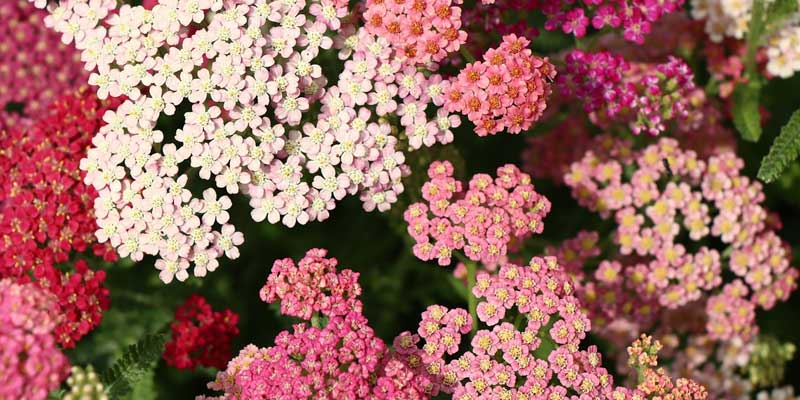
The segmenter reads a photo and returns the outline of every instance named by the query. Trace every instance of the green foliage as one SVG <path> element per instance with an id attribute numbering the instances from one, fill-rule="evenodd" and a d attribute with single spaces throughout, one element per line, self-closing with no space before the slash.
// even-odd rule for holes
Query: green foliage
<path id="1" fill-rule="evenodd" d="M 793 162 L 800 154 L 800 108 L 791 117 L 788 123 L 783 126 L 779 135 L 775 140 L 769 152 L 762 161 L 758 174 L 758 178 L 766 182 L 771 182 L 778 178 L 791 162 Z"/>
<path id="2" fill-rule="evenodd" d="M 121 358 L 114 363 L 110 368 L 103 373 L 102 379 L 112 399 L 117 399 L 127 395 L 135 389 L 139 383 L 149 376 L 152 381 L 152 371 L 161 355 L 169 336 L 167 329 L 163 329 L 157 333 L 146 335 L 137 342 L 126 349 Z"/>
<path id="3" fill-rule="evenodd" d="M 737 87 L 733 95 L 733 121 L 736 128 L 745 140 L 757 142 L 762 134 L 761 119 L 759 111 L 760 86 L 756 83 L 751 83 L 746 85 L 741 85 Z"/>
<path id="4" fill-rule="evenodd" d="M 765 23 L 767 31 L 770 32 L 778 27 L 778 24 L 791 15 L 798 11 L 798 2 L 795 0 L 775 0 L 769 4 L 766 12 Z"/>

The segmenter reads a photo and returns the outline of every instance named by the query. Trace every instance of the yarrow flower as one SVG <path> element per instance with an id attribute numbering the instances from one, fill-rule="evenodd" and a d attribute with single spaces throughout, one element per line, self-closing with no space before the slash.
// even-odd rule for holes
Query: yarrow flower
<path id="1" fill-rule="evenodd" d="M 208 385 L 210 389 L 226 392 L 218 399 L 273 399 L 280 398 L 303 399 L 423 399 L 429 397 L 411 383 L 413 373 L 400 362 L 392 358 L 389 349 L 368 325 L 368 321 L 361 313 L 362 305 L 358 297 L 362 290 L 357 282 L 358 274 L 348 269 L 336 272 L 336 258 L 325 258 L 327 250 L 312 248 L 296 266 L 289 260 L 280 260 L 275 263 L 262 293 L 262 299 L 269 302 L 280 300 L 283 313 L 312 321 L 310 326 L 306 323 L 295 324 L 291 331 L 283 331 L 276 337 L 274 346 L 263 348 L 250 344 L 230 361 L 226 370 L 219 372 L 216 379 Z M 201 395 L 198 399 L 212 399 Z"/>
<path id="2" fill-rule="evenodd" d="M 105 388 L 98 375 L 95 371 L 93 367 L 90 365 L 85 368 L 74 366 L 71 369 L 69 378 L 67 378 L 67 384 L 70 389 L 63 397 L 64 400 L 108 400 L 108 396 L 105 391 Z"/>
<path id="3" fill-rule="evenodd" d="M 57 306 L 55 296 L 30 284 L 18 284 L 4 278 L 0 283 L 0 376 L 4 377 L 0 385 L 0 398 L 42 400 L 47 398 L 50 391 L 57 389 L 69 373 L 69 362 L 65 355 L 58 349 L 53 332 L 60 322 L 61 315 L 52 311 Z"/>
<path id="4" fill-rule="evenodd" d="M 771 309 L 778 301 L 785 301 L 796 287 L 798 271 L 790 266 L 791 253 L 775 232 L 766 210 L 761 204 L 765 198 L 760 184 L 740 174 L 744 162 L 730 152 L 701 161 L 693 151 L 682 151 L 674 139 L 663 139 L 625 159 L 602 159 L 590 151 L 581 161 L 573 164 L 565 179 L 579 203 L 607 218 L 613 215 L 617 225 L 613 236 L 622 256 L 637 255 L 630 267 L 624 267 L 614 260 L 597 270 L 598 280 L 615 285 L 628 280 L 640 299 L 654 299 L 662 306 L 673 309 L 701 299 L 707 306 L 709 335 L 715 340 L 729 340 L 738 337 L 747 342 L 756 333 L 755 308 Z M 722 271 L 732 273 L 736 280 L 725 282 Z M 722 243 L 728 250 L 717 249 L 715 243 Z"/>
<path id="5" fill-rule="evenodd" d="M 358 281 L 359 274 L 349 270 L 337 271 L 336 267 L 338 262 L 335 258 L 326 258 L 327 251 L 323 249 L 312 249 L 295 265 L 294 261 L 289 258 L 275 261 L 267 281 L 259 293 L 263 302 L 272 303 L 278 301 L 281 305 L 281 312 L 285 315 L 297 317 L 306 320 L 310 320 L 313 313 L 321 313 L 328 316 L 343 316 L 352 311 L 361 312 L 361 303 L 359 299 L 361 291 Z"/>
<path id="6" fill-rule="evenodd" d="M 228 309 L 221 311 L 213 311 L 210 306 L 202 296 L 192 294 L 175 312 L 175 319 L 171 326 L 172 338 L 166 344 L 163 356 L 168 365 L 181 369 L 193 369 L 198 366 L 224 368 L 231 354 L 231 343 L 234 337 L 239 334 L 237 314 Z"/>
<path id="7" fill-rule="evenodd" d="M 26 0 L 7 0 L 0 5 L 0 17 L 4 21 L 0 26 L 0 131 L 8 129 L 23 129 L 39 118 L 40 115 L 47 114 L 50 103 L 63 94 L 75 89 L 88 78 L 88 74 L 83 70 L 79 52 L 72 47 L 61 43 L 59 34 L 45 27 L 44 20 L 48 13 L 37 9 Z"/>
<path id="8" fill-rule="evenodd" d="M 694 75 L 686 63 L 674 57 L 670 57 L 668 61 L 660 64 L 630 63 L 620 56 L 605 51 L 594 53 L 573 50 L 567 54 L 565 71 L 559 74 L 559 86 L 565 96 L 578 99 L 583 102 L 585 112 L 590 113 L 593 122 L 603 127 L 612 122 L 626 123 L 635 135 L 644 132 L 653 135 L 658 135 L 666 130 L 668 122 L 674 120 L 680 124 L 690 127 L 701 118 L 697 108 L 702 103 L 694 84 Z"/>
<path id="9" fill-rule="evenodd" d="M 100 97 L 124 95 L 128 98 L 117 110 L 104 114 L 105 122 L 80 168 L 86 172 L 85 182 L 97 189 L 98 240 L 110 243 L 120 255 L 138 261 L 146 255 L 156 255 L 162 281 L 186 280 L 190 272 L 201 278 L 218 267 L 220 257 L 236 258 L 243 237 L 230 222 L 231 195 L 242 193 L 249 197 L 253 220 L 293 226 L 327 218 L 338 201 L 348 195 L 359 194 L 366 210 L 387 210 L 403 190 L 402 177 L 410 173 L 390 119 L 399 119 L 400 135 L 412 149 L 453 141 L 451 128 L 459 125 L 459 119 L 440 109 L 447 82 L 437 74 L 427 75 L 411 66 L 404 67 L 387 41 L 348 24 L 347 2 L 324 0 L 281 2 L 252 0 L 228 4 L 221 1 L 161 2 L 150 10 L 106 1 L 83 2 L 71 0 L 54 7 L 46 22 L 60 32 L 65 43 L 75 41 Z M 345 65 L 334 85 L 330 85 L 318 60 L 336 52 Z M 157 126 L 158 117 L 185 111 L 185 122 L 173 135 Z M 200 196 L 194 191 L 198 177 L 209 185 Z"/>
<path id="10" fill-rule="evenodd" d="M 458 112 L 467 116 L 476 126 L 476 133 L 480 136 L 493 135 L 506 130 L 510 133 L 518 133 L 531 127 L 542 115 L 546 107 L 546 100 L 551 92 L 550 82 L 556 77 L 556 71 L 546 58 L 535 57 L 529 48 L 530 40 L 512 34 L 503 37 L 503 41 L 498 48 L 489 50 L 483 56 L 483 61 L 478 61 L 468 64 L 459 74 L 445 92 L 445 110 L 452 112 Z"/>
<path id="11" fill-rule="evenodd" d="M 571 34 L 578 38 L 585 37 L 590 25 L 596 29 L 600 30 L 605 28 L 622 29 L 624 38 L 629 41 L 642 44 L 646 35 L 651 32 L 651 25 L 664 16 L 682 8 L 684 0 L 672 0 L 660 2 L 651 2 L 643 0 L 619 1 L 604 1 L 600 0 L 582 3 L 562 0 L 539 0 L 539 6 L 547 18 L 544 29 L 551 30 L 560 30 L 567 34 Z"/>
<path id="12" fill-rule="evenodd" d="M 520 172 L 516 166 L 509 164 L 497 169 L 497 178 L 484 174 L 474 175 L 466 187 L 453 177 L 453 166 L 449 161 L 433 162 L 428 169 L 429 181 L 423 185 L 422 192 L 425 202 L 410 205 L 403 215 L 408 227 L 408 232 L 416 242 L 413 251 L 416 256 L 425 261 L 436 259 L 441 266 L 449 265 L 454 251 L 461 251 L 471 260 L 487 263 L 494 263 L 529 236 L 543 232 L 543 219 L 550 211 L 550 202 L 542 195 L 536 192 L 529 175 Z"/>
<path id="13" fill-rule="evenodd" d="M 94 236 L 97 226 L 92 206 L 96 198 L 94 189 L 83 184 L 78 166 L 93 135 L 102 123 L 101 117 L 104 112 L 115 107 L 118 100 L 99 101 L 91 91 L 84 88 L 74 93 L 62 96 L 50 105 L 51 111 L 39 118 L 27 129 L 12 129 L 0 135 L 0 143 L 4 150 L 0 156 L 0 166 L 5 173 L 0 179 L 0 193 L 3 199 L 3 206 L 0 210 L 0 276 L 26 282 L 32 279 L 39 286 L 58 296 L 57 304 L 65 317 L 55 331 L 59 343 L 66 348 L 74 347 L 75 342 L 99 324 L 104 310 L 109 307 L 108 290 L 103 286 L 105 271 L 92 271 L 83 258 L 97 255 L 107 261 L 116 261 L 116 254 L 106 245 L 98 244 Z M 55 265 L 71 262 L 71 267 L 66 274 Z"/>

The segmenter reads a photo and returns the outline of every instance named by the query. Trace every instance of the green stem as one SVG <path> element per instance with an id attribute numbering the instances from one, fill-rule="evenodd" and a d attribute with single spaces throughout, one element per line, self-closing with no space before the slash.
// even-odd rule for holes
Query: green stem
<path id="1" fill-rule="evenodd" d="M 465 45 L 461 45 L 459 49 L 460 52 L 462 56 L 466 59 L 468 63 L 472 63 L 476 62 L 476 59 Z"/>
<path id="2" fill-rule="evenodd" d="M 314 312 L 312 315 L 311 322 L 312 327 L 317 328 L 321 328 L 321 320 L 320 316 L 318 312 Z"/>
<path id="3" fill-rule="evenodd" d="M 472 331 L 473 333 L 477 332 L 478 327 L 477 308 L 477 299 L 472 291 L 475 284 L 476 278 L 476 264 L 473 262 L 466 262 L 467 274 L 467 286 L 468 304 L 469 310 L 472 320 Z"/>

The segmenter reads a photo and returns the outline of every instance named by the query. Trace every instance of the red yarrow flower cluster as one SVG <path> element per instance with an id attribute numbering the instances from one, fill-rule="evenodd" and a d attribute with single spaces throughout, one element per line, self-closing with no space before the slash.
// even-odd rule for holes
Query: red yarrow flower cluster
<path id="1" fill-rule="evenodd" d="M 599 30 L 607 27 L 615 29 L 622 28 L 624 39 L 641 44 L 644 43 L 645 37 L 651 30 L 651 24 L 657 21 L 663 16 L 680 9 L 684 2 L 683 0 L 667 0 L 658 2 L 643 0 L 615 0 L 611 1 L 597 0 L 590 0 L 579 3 L 567 0 L 539 0 L 539 6 L 547 18 L 544 29 L 551 30 L 561 30 L 565 33 L 580 38 L 586 35 L 589 25 Z"/>
<path id="2" fill-rule="evenodd" d="M 551 92 L 550 82 L 555 79 L 556 71 L 552 64 L 545 58 L 534 56 L 529 48 L 530 40 L 512 34 L 504 37 L 499 48 L 488 50 L 483 56 L 483 61 L 478 61 L 468 64 L 459 74 L 445 92 L 446 100 L 444 106 L 448 112 L 458 112 L 467 116 L 476 126 L 476 133 L 480 136 L 493 135 L 506 130 L 510 133 L 518 133 L 531 127 L 542 115 L 546 107 L 546 100 Z"/>
<path id="3" fill-rule="evenodd" d="M 363 17 L 367 31 L 372 34 L 385 39 L 405 65 L 427 64 L 439 62 L 452 52 L 457 51 L 467 38 L 466 32 L 461 29 L 461 5 L 464 0 L 367 0 Z"/>
<path id="4" fill-rule="evenodd" d="M 361 312 L 361 303 L 358 299 L 361 293 L 361 288 L 358 284 L 358 278 L 359 274 L 350 270 L 337 271 L 336 267 L 338 262 L 335 258 L 326 258 L 327 250 L 321 249 L 311 249 L 306 254 L 296 265 L 292 259 L 288 258 L 275 261 L 267 281 L 260 292 L 260 296 L 263 301 L 269 303 L 279 301 L 281 305 L 281 312 L 286 315 L 297 317 L 306 320 L 310 320 L 313 313 L 320 313 L 330 316 L 343 316 L 352 311 Z"/>
<path id="5" fill-rule="evenodd" d="M 208 386 L 212 389 L 225 392 L 219 399 L 311 399 L 318 400 L 363 399 L 390 400 L 399 399 L 418 400 L 430 398 L 411 383 L 414 376 L 411 370 L 393 357 L 385 344 L 374 332 L 361 312 L 362 306 L 358 296 L 362 291 L 356 280 L 358 274 L 350 270 L 336 271 L 337 259 L 325 258 L 327 250 L 313 248 L 297 265 L 287 260 L 279 260 L 275 265 L 262 292 L 262 299 L 269 301 L 281 300 L 282 312 L 308 320 L 312 311 L 314 315 L 310 325 L 306 323 L 295 324 L 291 331 L 283 331 L 276 338 L 273 346 L 261 349 L 252 344 L 244 348 Z M 320 307 L 312 307 L 311 301 L 319 302 Z M 298 290 L 299 294 L 292 294 L 292 290 Z M 212 399 L 202 396 L 197 399 Z"/>
<path id="6" fill-rule="evenodd" d="M 18 284 L 9 279 L 2 279 L 0 283 L 0 378 L 0 399 L 11 399 L 42 400 L 47 398 L 50 391 L 56 390 L 69 373 L 69 362 L 66 356 L 58 349 L 53 332 L 59 324 L 61 316 L 53 311 L 57 308 L 55 296 L 30 284 Z"/>
<path id="7" fill-rule="evenodd" d="M 79 52 L 61 42 L 59 34 L 45 27 L 44 19 L 47 15 L 46 11 L 37 9 L 27 0 L 5 0 L 0 5 L 0 18 L 3 22 L 0 26 L 0 131 L 7 129 L 21 129 L 28 126 L 42 115 L 47 113 L 50 103 L 63 93 L 76 88 L 79 83 L 88 80 L 88 73 L 83 70 Z"/>
<path id="8" fill-rule="evenodd" d="M 52 102 L 49 113 L 24 130 L 14 129 L 0 133 L 0 168 L 5 172 L 0 178 L 0 238 L 0 276 L 23 282 L 34 280 L 36 284 L 58 296 L 58 304 L 66 317 L 56 330 L 59 343 L 68 348 L 93 328 L 99 324 L 102 312 L 109 307 L 108 292 L 102 285 L 106 273 L 91 271 L 87 264 L 76 256 L 101 256 L 107 261 L 116 260 L 116 255 L 109 246 L 97 244 L 94 234 L 97 228 L 92 207 L 96 194 L 94 189 L 83 184 L 79 164 L 93 136 L 102 123 L 102 115 L 117 104 L 115 100 L 99 101 L 90 90 L 81 89 Z M 55 265 L 75 263 L 66 274 Z"/>
<path id="9" fill-rule="evenodd" d="M 163 356 L 168 365 L 181 369 L 193 369 L 198 366 L 224 368 L 231 353 L 231 343 L 234 337 L 239 334 L 237 314 L 228 309 L 214 312 L 203 296 L 191 295 L 175 312 L 175 319 L 171 326 L 172 332 L 172 339 L 166 344 Z"/>
<path id="10" fill-rule="evenodd" d="M 536 192 L 529 175 L 523 173 L 515 166 L 511 164 L 498 168 L 496 179 L 484 173 L 473 176 L 466 188 L 461 182 L 453 178 L 453 166 L 449 161 L 431 163 L 428 172 L 430 180 L 423 185 L 422 195 L 426 202 L 413 204 L 404 212 L 404 218 L 408 225 L 408 232 L 416 242 L 413 249 L 415 255 L 425 261 L 436 259 L 441 266 L 449 266 L 454 251 L 462 251 L 469 259 L 489 264 L 497 261 L 526 238 L 544 231 L 543 219 L 550 211 L 550 202 L 542 195 Z"/>
<path id="11" fill-rule="evenodd" d="M 574 50 L 567 54 L 565 71 L 559 75 L 559 86 L 565 96 L 577 99 L 584 103 L 584 111 L 589 113 L 594 123 L 606 128 L 612 122 L 627 124 L 634 134 L 645 132 L 652 135 L 657 135 L 667 130 L 667 123 L 674 120 L 689 129 L 701 119 L 697 109 L 702 103 L 703 98 L 698 94 L 692 71 L 684 61 L 671 56 L 666 62 L 657 64 L 641 63 L 630 63 L 620 56 L 606 51 L 591 53 Z"/>

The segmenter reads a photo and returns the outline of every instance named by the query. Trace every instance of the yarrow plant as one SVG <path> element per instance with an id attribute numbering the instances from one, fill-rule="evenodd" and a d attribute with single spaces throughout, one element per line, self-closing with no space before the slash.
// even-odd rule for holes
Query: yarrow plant
<path id="1" fill-rule="evenodd" d="M 441 266 L 449 265 L 454 252 L 459 251 L 471 260 L 492 264 L 508 253 L 509 249 L 519 245 L 526 237 L 543 232 L 543 220 L 550 210 L 550 201 L 536 191 L 529 175 L 523 173 L 515 166 L 510 164 L 497 169 L 497 177 L 493 178 L 486 174 L 479 174 L 472 177 L 467 186 L 453 177 L 454 169 L 450 161 L 433 162 L 428 169 L 429 181 L 423 185 L 422 192 L 425 202 L 411 204 L 403 215 L 408 227 L 408 232 L 416 242 L 413 249 L 415 255 L 425 261 L 436 259 Z"/>
<path id="2" fill-rule="evenodd" d="M 98 244 L 94 234 L 97 227 L 92 206 L 96 198 L 94 189 L 83 184 L 78 162 L 84 155 L 93 135 L 102 124 L 101 115 L 118 104 L 116 100 L 100 101 L 91 90 L 84 88 L 53 101 L 49 112 L 39 118 L 27 129 L 11 129 L 0 136 L 0 143 L 4 149 L 0 157 L 0 166 L 5 173 L 0 178 L 0 192 L 3 198 L 0 210 L 0 277 L 11 278 L 21 282 L 33 280 L 35 284 L 57 296 L 57 304 L 64 316 L 55 331 L 60 345 L 69 348 L 100 323 L 102 312 L 109 307 L 108 290 L 103 286 L 105 272 L 91 270 L 85 260 L 101 257 L 107 261 L 116 261 L 116 254 L 106 245 Z M 58 267 L 64 264 L 70 265 L 66 272 Z"/>
<path id="3" fill-rule="evenodd" d="M 49 105 L 59 97 L 85 83 L 89 75 L 83 70 L 79 52 L 75 48 L 61 43 L 59 34 L 47 28 L 44 23 L 47 13 L 36 8 L 26 0 L 8 0 L 0 4 L 0 17 L 4 21 L 0 26 L 0 131 L 7 129 L 23 129 L 48 112 Z"/>
<path id="4" fill-rule="evenodd" d="M 467 116 L 476 126 L 475 132 L 480 136 L 493 135 L 506 130 L 513 134 L 529 129 L 542 115 L 546 108 L 546 100 L 551 92 L 550 82 L 556 77 L 556 69 L 547 59 L 534 56 L 528 47 L 531 43 L 528 39 L 511 34 L 503 37 L 503 41 L 498 48 L 489 50 L 483 56 L 483 60 L 468 64 L 445 91 L 445 110 L 452 112 L 458 112 Z"/>
<path id="5" fill-rule="evenodd" d="M 703 99 L 696 89 L 692 71 L 684 61 L 671 56 L 668 61 L 660 64 L 630 63 L 620 56 L 606 51 L 590 53 L 579 50 L 573 50 L 567 54 L 565 71 L 559 75 L 559 87 L 565 96 L 577 99 L 583 102 L 585 112 L 589 113 L 593 122 L 605 128 L 611 122 L 620 122 L 628 125 L 634 134 L 647 133 L 651 135 L 657 135 L 665 131 L 668 123 L 674 120 L 680 124 L 691 127 L 701 118 L 698 108 Z"/>
<path id="6" fill-rule="evenodd" d="M 107 124 L 95 138 L 81 169 L 86 171 L 85 182 L 97 188 L 98 239 L 114 246 L 121 256 L 141 260 L 145 254 L 158 256 L 157 267 L 164 282 L 187 279 L 190 272 L 199 277 L 218 268 L 220 257 L 236 258 L 243 237 L 229 221 L 230 195 L 241 193 L 249 196 L 253 219 L 290 226 L 326 219 L 338 200 L 359 193 L 365 209 L 386 211 L 403 190 L 402 177 L 409 172 L 391 121 L 398 121 L 411 149 L 452 141 L 451 127 L 458 126 L 458 118 L 436 108 L 444 103 L 445 80 L 437 74 L 428 74 L 401 63 L 387 40 L 351 25 L 346 2 L 323 0 L 283 2 L 248 0 L 228 4 L 221 1 L 161 2 L 151 10 L 124 5 L 117 10 L 114 1 L 65 1 L 54 7 L 46 22 L 78 47 L 100 97 L 125 95 L 128 99 L 116 111 L 105 113 Z M 318 60 L 336 53 L 345 63 L 333 86 Z M 158 127 L 159 116 L 185 112 L 185 123 L 173 134 Z M 199 196 L 192 192 L 198 177 L 214 184 Z"/>
<path id="7" fill-rule="evenodd" d="M 0 376 L 4 377 L 0 385 L 0 398 L 42 400 L 47 398 L 49 392 L 57 388 L 69 373 L 69 361 L 57 346 L 54 331 L 62 316 L 52 311 L 56 306 L 56 298 L 51 294 L 30 284 L 18 284 L 8 279 L 1 279 L 0 284 Z"/>
<path id="8" fill-rule="evenodd" d="M 422 399 L 428 397 L 411 384 L 412 373 L 398 361 L 391 358 L 389 350 L 380 338 L 376 336 L 361 312 L 362 305 L 358 297 L 361 289 L 357 281 L 358 274 L 350 270 L 336 271 L 337 259 L 327 257 L 327 250 L 311 249 L 296 265 L 289 260 L 277 260 L 261 293 L 266 302 L 280 300 L 282 312 L 306 320 L 293 326 L 292 331 L 283 331 L 276 337 L 274 346 L 263 348 L 250 344 L 230 361 L 226 370 L 219 372 L 215 381 L 208 384 L 209 388 L 226 393 L 218 399 L 240 398 L 245 399 L 273 399 L 280 398 L 303 399 Z M 198 399 L 212 399 L 201 395 Z"/>
<path id="9" fill-rule="evenodd" d="M 761 204 L 764 198 L 761 185 L 740 174 L 744 163 L 730 152 L 701 161 L 693 151 L 683 151 L 673 139 L 661 139 L 658 143 L 631 154 L 628 158 L 600 158 L 591 151 L 580 161 L 574 164 L 565 179 L 579 203 L 606 218 L 613 216 L 617 225 L 613 237 L 621 256 L 634 256 L 633 262 L 626 267 L 614 260 L 601 264 L 596 273 L 600 281 L 613 286 L 628 280 L 635 291 L 634 298 L 656 300 L 662 307 L 675 308 L 703 299 L 707 310 L 709 335 L 714 339 L 729 340 L 738 337 L 746 341 L 756 334 L 755 308 L 771 309 L 778 301 L 785 301 L 797 285 L 797 270 L 790 266 L 791 254 L 775 232 L 775 223 L 768 220 L 768 212 Z M 723 268 L 735 278 L 731 281 L 723 280 Z M 717 242 L 727 247 L 720 249 Z"/>
<path id="10" fill-rule="evenodd" d="M 170 341 L 166 343 L 163 356 L 168 365 L 181 369 L 192 369 L 198 366 L 224 368 L 231 355 L 231 343 L 234 337 L 239 334 L 237 314 L 228 309 L 221 311 L 213 311 L 203 296 L 192 295 L 181 306 L 176 309 L 174 320 L 171 325 L 172 337 Z"/>

